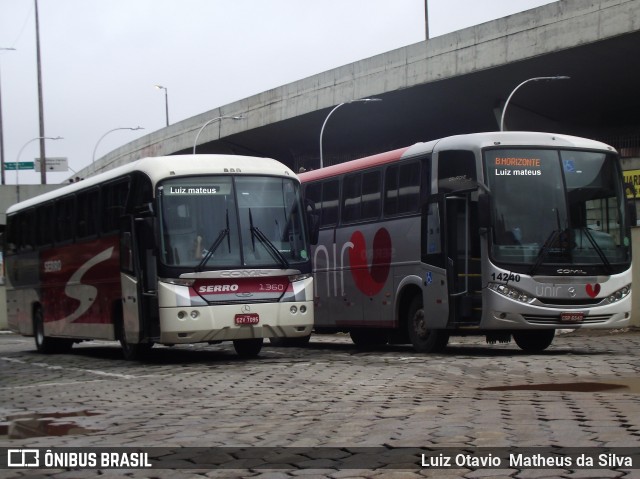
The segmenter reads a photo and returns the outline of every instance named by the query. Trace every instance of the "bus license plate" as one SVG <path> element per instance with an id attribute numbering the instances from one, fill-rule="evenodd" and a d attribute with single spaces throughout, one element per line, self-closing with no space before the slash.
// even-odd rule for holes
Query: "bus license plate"
<path id="1" fill-rule="evenodd" d="M 565 323 L 578 323 L 583 321 L 584 317 L 584 313 L 582 312 L 564 312 L 562 313 L 561 314 L 561 321 Z"/>
<path id="2" fill-rule="evenodd" d="M 235 314 L 235 325 L 253 325 L 259 323 L 259 315 L 256 313 L 250 313 L 246 314 Z"/>

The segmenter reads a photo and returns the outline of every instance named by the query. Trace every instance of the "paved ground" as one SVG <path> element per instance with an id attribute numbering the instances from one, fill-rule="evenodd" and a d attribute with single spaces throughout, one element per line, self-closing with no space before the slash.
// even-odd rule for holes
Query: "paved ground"
<path id="1" fill-rule="evenodd" d="M 32 339 L 0 333 L 0 448 L 104 447 L 208 448 L 223 446 L 269 448 L 246 450 L 275 458 L 273 469 L 251 468 L 256 462 L 236 462 L 237 469 L 222 469 L 0 470 L 0 477 L 53 477 L 57 479 L 89 477 L 256 477 L 264 479 L 327 477 L 337 479 L 352 477 L 410 478 L 414 477 L 615 478 L 640 478 L 640 469 L 610 467 L 596 470 L 565 468 L 539 469 L 504 465 L 500 468 L 455 467 L 440 469 L 411 465 L 413 448 L 455 448 L 456 453 L 480 447 L 498 456 L 502 447 L 574 447 L 573 452 L 605 447 L 640 447 L 640 331 L 561 334 L 544 354 L 526 355 L 513 344 L 485 345 L 483 338 L 453 338 L 444 354 L 419 355 L 403 345 L 364 352 L 357 350 L 345 336 L 313 336 L 309 349 L 265 347 L 257 360 L 238 359 L 229 345 L 156 348 L 144 363 L 125 362 L 116 343 L 98 342 L 75 346 L 71 354 L 46 356 L 35 353 Z M 361 451 L 361 460 L 344 468 L 344 454 Z M 410 458 L 389 460 L 388 450 L 398 451 Z M 299 451 L 307 461 L 304 469 L 285 466 L 300 461 Z M 227 451 L 211 448 L 212 454 Z"/>

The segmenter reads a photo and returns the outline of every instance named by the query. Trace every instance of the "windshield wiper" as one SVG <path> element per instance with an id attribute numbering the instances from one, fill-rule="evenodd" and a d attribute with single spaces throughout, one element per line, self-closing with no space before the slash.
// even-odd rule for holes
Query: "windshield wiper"
<path id="1" fill-rule="evenodd" d="M 255 250 L 255 238 L 257 238 L 265 247 L 274 260 L 280 263 L 284 269 L 288 268 L 289 264 L 287 260 L 281 252 L 277 248 L 260 229 L 254 226 L 253 222 L 251 209 L 249 209 L 249 214 L 250 230 L 252 234 L 252 244 L 254 252 Z"/>
<path id="2" fill-rule="evenodd" d="M 559 236 L 560 232 L 559 230 L 554 230 L 548 239 L 544 244 L 538 254 L 536 260 L 534 264 L 529 271 L 529 275 L 532 276 L 534 275 L 543 262 L 556 239 Z"/>
<path id="3" fill-rule="evenodd" d="M 227 209 L 226 216 L 226 228 L 222 229 L 210 247 L 206 251 L 206 253 L 200 262 L 195 269 L 196 272 L 201 272 L 204 268 L 207 263 L 213 255 L 226 236 L 228 245 L 229 253 L 231 252 L 229 221 L 228 211 Z"/>
<path id="4" fill-rule="evenodd" d="M 583 232 L 589 241 L 600 258 L 607 272 L 607 273 L 611 274 L 612 270 L 611 265 L 604 252 L 600 246 L 597 243 L 590 232 L 587 227 L 582 227 L 579 231 Z"/>

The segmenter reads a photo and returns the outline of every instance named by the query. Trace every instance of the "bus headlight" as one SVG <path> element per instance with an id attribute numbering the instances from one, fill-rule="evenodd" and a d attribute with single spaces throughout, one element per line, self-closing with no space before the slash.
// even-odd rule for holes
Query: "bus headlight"
<path id="1" fill-rule="evenodd" d="M 613 303 L 621 300 L 627 296 L 628 296 L 631 291 L 631 285 L 629 284 L 618 290 L 613 293 L 606 298 L 610 302 L 608 303 Z"/>
<path id="2" fill-rule="evenodd" d="M 509 298 L 520 302 L 527 303 L 531 302 L 534 298 L 529 296 L 525 293 L 518 289 L 504 284 L 492 283 L 488 283 L 488 288 L 504 296 Z"/>

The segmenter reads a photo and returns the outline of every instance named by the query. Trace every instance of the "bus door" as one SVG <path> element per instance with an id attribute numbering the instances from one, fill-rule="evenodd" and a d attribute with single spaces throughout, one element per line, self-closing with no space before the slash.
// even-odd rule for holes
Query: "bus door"
<path id="1" fill-rule="evenodd" d="M 448 302 L 448 326 L 476 325 L 480 318 L 480 270 L 478 228 L 473 226 L 477 224 L 476 203 L 471 201 L 471 190 L 434 195 L 428 209 L 427 223 L 432 223 L 428 230 L 434 231 L 434 221 L 438 221 L 439 233 L 437 238 L 427 236 L 427 248 L 426 263 L 442 267 L 445 271 L 446 294 Z M 438 215 L 434 217 L 434 210 Z M 434 243 L 439 240 L 439 244 Z"/>
<path id="2" fill-rule="evenodd" d="M 152 343 L 154 338 L 159 336 L 159 313 L 157 293 L 157 278 L 152 217 L 123 217 L 121 240 L 121 280 L 123 309 L 122 313 L 122 332 L 127 343 L 131 344 L 146 343 Z"/>

